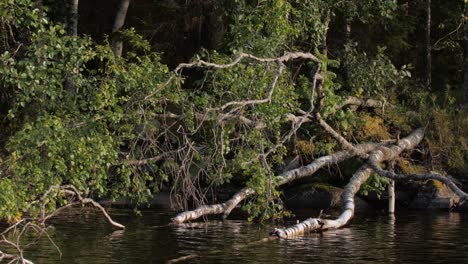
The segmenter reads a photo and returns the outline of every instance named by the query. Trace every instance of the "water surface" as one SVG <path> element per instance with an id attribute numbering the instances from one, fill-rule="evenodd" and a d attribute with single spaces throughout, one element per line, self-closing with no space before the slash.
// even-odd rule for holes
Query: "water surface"
<path id="1" fill-rule="evenodd" d="M 423 261 L 429 263 L 468 263 L 468 220 L 465 214 L 453 212 L 414 212 L 398 213 L 394 221 L 384 213 L 375 212 L 357 215 L 346 228 L 322 233 L 315 233 L 295 239 L 270 241 L 252 245 L 248 243 L 267 237 L 274 225 L 261 225 L 240 220 L 217 221 L 211 220 L 206 222 L 176 226 L 166 226 L 173 213 L 157 211 L 143 211 L 141 217 L 136 216 L 129 210 L 114 210 L 111 216 L 128 227 L 125 231 L 113 230 L 96 211 L 68 212 L 55 220 L 52 238 L 62 252 L 62 257 L 50 242 L 42 240 L 25 252 L 26 257 L 37 263 L 163 263 L 168 260 L 188 255 L 199 256 L 180 263 L 233 263 L 238 264 L 255 263 L 419 263 Z M 303 219 L 309 215 L 316 215 L 316 212 L 302 212 L 298 217 Z"/>

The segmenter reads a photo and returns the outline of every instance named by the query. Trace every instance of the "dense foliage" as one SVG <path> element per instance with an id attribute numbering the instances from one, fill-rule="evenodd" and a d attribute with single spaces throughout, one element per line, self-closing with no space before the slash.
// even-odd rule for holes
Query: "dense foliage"
<path id="1" fill-rule="evenodd" d="M 422 64 L 414 52 L 419 43 L 420 31 L 411 25 L 420 23 L 423 1 L 312 1 L 274 0 L 256 1 L 238 0 L 212 4 L 226 27 L 221 47 L 217 51 L 198 48 L 193 55 L 192 63 L 203 60 L 221 64 L 231 63 L 241 51 L 260 57 L 278 57 L 289 51 L 312 51 L 321 62 L 293 61 L 285 63 L 263 63 L 246 60 L 226 69 L 194 67 L 171 73 L 167 65 L 175 64 L 144 38 L 145 31 L 129 27 L 117 34 L 126 44 L 124 56 L 114 57 L 108 35 L 97 36 L 91 27 L 76 36 L 67 35 L 59 7 L 47 2 L 41 7 L 28 0 L 0 1 L 0 122 L 2 133 L 0 144 L 0 218 L 11 221 L 25 214 L 38 214 L 39 207 L 34 202 L 53 185 L 72 184 L 92 198 L 127 197 L 139 204 L 143 203 L 162 186 L 170 186 L 183 206 L 205 201 L 207 189 L 229 183 L 246 185 L 256 190 L 256 198 L 244 207 L 254 217 L 268 218 L 281 216 L 282 207 L 274 176 L 283 170 L 291 158 L 298 157 L 303 163 L 340 149 L 334 139 L 319 130 L 314 121 L 297 128 L 287 119 L 288 114 L 309 109 L 313 74 L 319 69 L 324 78 L 322 116 L 349 140 L 361 142 L 393 139 L 410 131 L 412 126 L 427 126 L 429 133 L 419 163 L 462 176 L 467 172 L 467 112 L 459 108 L 463 62 L 457 57 L 463 49 L 451 36 L 434 39 L 435 68 L 446 69 L 434 73 L 434 87 L 430 92 L 420 84 Z M 452 32 L 464 10 L 461 1 L 440 2 L 439 18 L 434 24 L 437 36 Z M 386 107 L 361 111 L 339 106 L 348 95 L 381 100 Z M 375 175 L 364 192 L 380 190 L 388 183 Z M 229 104 L 234 101 L 263 100 L 273 89 L 270 101 L 256 104 Z M 67 202 L 53 195 L 48 204 L 51 210 Z M 185 5 L 202 5 L 197 0 Z M 349 32 L 345 35 L 341 29 L 346 25 Z"/>

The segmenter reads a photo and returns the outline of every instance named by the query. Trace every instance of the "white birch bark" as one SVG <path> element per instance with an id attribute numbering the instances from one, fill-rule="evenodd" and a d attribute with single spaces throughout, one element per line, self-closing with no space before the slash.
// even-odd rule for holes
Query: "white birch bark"
<path id="1" fill-rule="evenodd" d="M 343 207 L 341 215 L 337 218 L 333 220 L 318 218 L 310 218 L 300 223 L 288 228 L 282 229 L 275 229 L 274 235 L 275 235 L 281 238 L 289 238 L 305 234 L 305 233 L 314 231 L 340 228 L 347 224 L 352 218 L 354 216 L 355 206 L 354 196 L 359 190 L 361 186 L 370 176 L 373 170 L 369 165 L 365 164 L 352 176 L 350 181 L 346 186 L 343 195 Z M 369 154 L 369 160 L 373 160 L 377 162 L 394 159 L 404 150 L 410 149 L 420 143 L 424 135 L 424 129 L 418 129 L 407 137 L 400 140 L 396 146 L 386 147 L 382 146 Z"/>

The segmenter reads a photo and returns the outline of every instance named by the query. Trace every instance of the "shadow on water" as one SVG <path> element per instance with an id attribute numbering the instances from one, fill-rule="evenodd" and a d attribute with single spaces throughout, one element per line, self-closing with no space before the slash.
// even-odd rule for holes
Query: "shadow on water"
<path id="1" fill-rule="evenodd" d="M 249 243 L 267 237 L 274 225 L 261 225 L 239 220 L 211 221 L 174 226 L 167 225 L 172 214 L 168 212 L 144 211 L 142 217 L 137 217 L 129 210 L 114 210 L 111 216 L 128 227 L 125 231 L 113 230 L 96 211 L 88 210 L 67 212 L 55 220 L 52 235 L 55 242 L 60 248 L 63 254 L 61 258 L 51 243 L 44 239 L 26 251 L 26 256 L 36 263 L 162 263 L 170 259 L 195 254 L 199 256 L 188 260 L 183 263 L 311 263 L 418 263 L 422 261 L 433 263 L 462 263 L 468 261 L 468 223 L 464 214 L 460 213 L 408 212 L 398 214 L 393 219 L 385 214 L 375 212 L 356 216 L 346 228 L 320 233 L 316 233 L 290 240 L 278 240 L 245 246 Z"/>

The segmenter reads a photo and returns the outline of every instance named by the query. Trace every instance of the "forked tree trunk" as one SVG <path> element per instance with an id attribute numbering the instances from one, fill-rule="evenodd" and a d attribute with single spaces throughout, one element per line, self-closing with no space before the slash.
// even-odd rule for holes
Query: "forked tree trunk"
<path id="1" fill-rule="evenodd" d="M 343 193 L 343 201 L 344 203 L 342 213 L 337 219 L 333 220 L 318 218 L 310 218 L 294 226 L 284 229 L 276 229 L 274 234 L 281 238 L 289 238 L 301 235 L 308 232 L 320 230 L 335 229 L 340 228 L 348 223 L 354 215 L 355 206 L 354 197 L 359 190 L 362 184 L 365 183 L 370 176 L 373 170 L 369 165 L 365 164 L 353 175 L 350 181 L 346 186 Z M 394 159 L 399 156 L 402 151 L 414 148 L 422 139 L 424 135 L 423 129 L 418 129 L 406 138 L 400 140 L 397 145 L 390 147 L 380 147 L 369 155 L 369 159 L 378 162 Z"/>
<path id="2" fill-rule="evenodd" d="M 127 14 L 128 9 L 130 2 L 130 0 L 121 0 L 118 10 L 115 17 L 114 23 L 112 28 L 112 32 L 115 33 L 122 29 L 123 25 L 124 25 Z M 112 42 L 112 47 L 114 54 L 116 57 L 120 57 L 122 54 L 123 48 L 123 44 L 122 40 L 115 36 L 114 35 Z"/>

